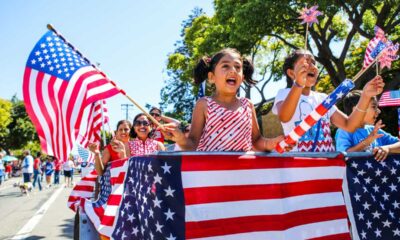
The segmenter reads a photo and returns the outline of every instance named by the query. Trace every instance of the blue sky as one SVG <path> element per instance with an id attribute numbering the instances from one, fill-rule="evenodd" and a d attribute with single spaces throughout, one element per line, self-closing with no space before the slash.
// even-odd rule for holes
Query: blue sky
<path id="1" fill-rule="evenodd" d="M 143 107 L 147 104 L 158 106 L 160 101 L 160 91 L 167 77 L 165 72 L 168 53 L 174 52 L 174 43 L 180 39 L 181 25 L 195 7 L 201 7 L 207 15 L 211 16 L 214 12 L 212 0 L 169 0 L 135 1 L 123 0 L 119 1 L 71 0 L 67 1 L 43 0 L 30 1 L 14 0 L 0 2 L 0 52 L 2 56 L 0 60 L 0 81 L 1 87 L 0 98 L 9 99 L 15 94 L 22 100 L 22 81 L 25 66 L 28 56 L 36 43 L 47 30 L 46 25 L 50 23 L 70 42 L 84 54 L 93 63 L 100 63 L 100 68 L 130 96 Z M 132 104 L 123 95 L 113 97 L 107 100 L 107 106 L 110 112 L 111 128 L 115 128 L 116 123 L 127 115 L 121 109 L 121 104 Z M 270 85 L 267 98 L 274 96 L 279 89 L 285 86 L 284 80 Z M 135 106 L 129 115 L 130 120 L 140 111 Z M 258 99 L 251 99 L 256 103 Z"/>
<path id="2" fill-rule="evenodd" d="M 15 94 L 22 100 L 22 82 L 24 69 L 29 53 L 42 35 L 47 31 L 46 24 L 50 23 L 61 33 L 91 61 L 100 63 L 100 68 L 135 100 L 143 106 L 147 103 L 156 106 L 160 101 L 160 91 L 164 84 L 167 55 L 174 51 L 174 43 L 180 39 L 181 24 L 196 6 L 202 8 L 210 16 L 214 12 L 211 0 L 203 1 L 186 0 L 120 1 L 99 1 L 91 0 L 79 1 L 75 0 L 65 1 L 54 1 L 46 0 L 30 1 L 14 0 L 0 2 L 0 51 L 3 56 L 0 60 L 0 67 L 1 71 L 0 80 L 1 87 L 0 98 L 9 99 Z M 121 104 L 130 103 L 124 96 L 116 96 L 108 100 L 111 122 L 111 127 L 114 128 L 117 121 L 125 118 L 125 114 L 121 110 Z M 139 111 L 135 107 L 129 116 L 133 117 Z"/>

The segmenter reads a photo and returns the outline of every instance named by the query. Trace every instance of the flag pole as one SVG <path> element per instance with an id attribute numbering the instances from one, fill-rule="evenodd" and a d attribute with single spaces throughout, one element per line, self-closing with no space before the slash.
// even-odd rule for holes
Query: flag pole
<path id="1" fill-rule="evenodd" d="M 102 136 L 104 148 L 106 145 L 106 140 L 105 131 L 104 120 L 105 122 L 104 116 L 103 101 L 104 100 L 100 100 L 101 113 L 102 127 Z"/>
<path id="2" fill-rule="evenodd" d="M 87 62 L 101 74 L 105 77 L 107 77 L 105 73 L 103 72 L 97 67 L 88 59 L 76 48 L 61 35 L 51 24 L 47 24 L 47 28 L 52 31 L 59 37 L 70 47 L 75 51 Z M 109 80 L 111 84 L 112 84 L 126 97 L 137 107 L 145 114 L 147 118 L 149 118 L 152 122 L 158 126 L 158 127 L 163 128 L 162 124 L 159 122 L 153 117 L 134 100 L 134 99 L 127 95 L 125 91 L 117 86 L 115 82 Z"/>
<path id="3" fill-rule="evenodd" d="M 378 66 L 378 62 L 377 62 L 382 55 L 383 53 L 383 51 L 381 51 L 375 59 L 365 68 L 360 71 L 353 77 L 352 81 L 354 82 L 358 80 L 361 76 L 362 75 L 374 64 L 376 63 Z"/>

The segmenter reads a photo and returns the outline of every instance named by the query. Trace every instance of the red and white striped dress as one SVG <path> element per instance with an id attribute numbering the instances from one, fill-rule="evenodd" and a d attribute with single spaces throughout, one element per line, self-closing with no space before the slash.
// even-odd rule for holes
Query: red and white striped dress
<path id="1" fill-rule="evenodd" d="M 158 141 L 155 140 L 150 138 L 147 138 L 145 142 L 137 138 L 136 137 L 133 141 L 129 141 L 128 143 L 129 145 L 131 156 L 140 156 L 144 155 L 151 154 L 158 151 Z"/>
<path id="2" fill-rule="evenodd" d="M 241 105 L 237 110 L 233 111 L 227 109 L 221 106 L 210 97 L 206 97 L 207 103 L 207 115 L 205 124 L 202 135 L 200 139 L 197 151 L 248 151 L 252 149 L 252 112 L 249 100 L 245 98 L 240 98 Z"/>

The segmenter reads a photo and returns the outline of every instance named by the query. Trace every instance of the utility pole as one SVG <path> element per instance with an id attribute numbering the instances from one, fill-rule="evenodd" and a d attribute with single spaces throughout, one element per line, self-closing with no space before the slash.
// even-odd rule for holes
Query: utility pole
<path id="1" fill-rule="evenodd" d="M 128 120 L 129 112 L 131 110 L 132 110 L 134 105 L 132 104 L 121 104 L 121 110 L 124 111 L 125 111 L 126 115 L 126 120 Z"/>

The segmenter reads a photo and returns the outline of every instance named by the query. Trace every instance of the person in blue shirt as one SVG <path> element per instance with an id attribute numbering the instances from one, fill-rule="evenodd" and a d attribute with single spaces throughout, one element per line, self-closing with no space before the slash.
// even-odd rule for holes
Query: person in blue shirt
<path id="1" fill-rule="evenodd" d="M 400 143 L 398 138 L 393 136 L 381 129 L 385 126 L 382 122 L 382 120 L 376 121 L 381 111 L 379 109 L 376 97 L 373 98 L 367 109 L 361 109 L 356 105 L 361 95 L 361 90 L 356 90 L 349 93 L 344 99 L 344 111 L 347 115 L 354 111 L 366 112 L 363 122 L 355 132 L 351 133 L 345 131 L 341 129 L 337 130 L 335 139 L 336 141 L 336 151 L 357 152 L 367 151 L 373 153 L 377 161 L 381 161 L 385 160 L 389 153 L 400 153 Z"/>
<path id="2" fill-rule="evenodd" d="M 46 160 L 45 167 L 46 183 L 46 188 L 52 187 L 51 186 L 51 177 L 54 170 L 54 166 L 51 160 L 52 159 L 49 155 Z"/>

